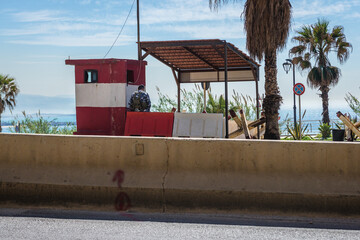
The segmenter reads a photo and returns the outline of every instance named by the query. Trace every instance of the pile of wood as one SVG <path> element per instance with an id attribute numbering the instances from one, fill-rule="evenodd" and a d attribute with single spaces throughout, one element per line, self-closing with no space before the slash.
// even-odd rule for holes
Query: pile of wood
<path id="1" fill-rule="evenodd" d="M 344 123 L 345 127 L 346 139 L 348 140 L 352 140 L 352 133 L 354 133 L 359 139 L 360 137 L 360 132 L 358 128 L 360 127 L 360 121 L 353 124 L 350 120 L 349 116 L 343 115 L 339 110 L 337 113 L 337 117 Z"/>
<path id="2" fill-rule="evenodd" d="M 263 116 L 259 119 L 255 121 L 247 121 L 244 113 L 242 109 L 241 108 L 239 112 L 240 114 L 240 119 L 237 115 L 234 110 L 230 110 L 230 114 L 232 118 L 237 125 L 238 129 L 229 133 L 229 138 L 238 138 L 242 135 L 244 135 L 246 139 L 257 139 L 260 135 L 260 139 L 264 134 L 265 130 L 265 124 L 266 118 Z M 258 133 L 259 130 L 259 134 Z"/>

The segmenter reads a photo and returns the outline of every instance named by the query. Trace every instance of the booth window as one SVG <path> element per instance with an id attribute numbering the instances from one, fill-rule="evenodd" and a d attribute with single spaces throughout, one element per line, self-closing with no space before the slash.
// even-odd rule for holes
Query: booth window
<path id="1" fill-rule="evenodd" d="M 127 70 L 127 83 L 134 83 L 134 71 L 130 70 Z"/>
<path id="2" fill-rule="evenodd" d="M 98 81 L 98 71 L 96 70 L 85 70 L 84 73 L 84 82 L 87 83 L 97 83 Z"/>

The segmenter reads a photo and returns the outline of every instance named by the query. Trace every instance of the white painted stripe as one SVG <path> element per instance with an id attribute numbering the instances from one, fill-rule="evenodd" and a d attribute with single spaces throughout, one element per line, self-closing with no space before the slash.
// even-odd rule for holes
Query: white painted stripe
<path id="1" fill-rule="evenodd" d="M 76 106 L 79 107 L 126 107 L 127 103 L 126 102 L 126 83 L 86 83 L 82 84 L 76 84 Z"/>

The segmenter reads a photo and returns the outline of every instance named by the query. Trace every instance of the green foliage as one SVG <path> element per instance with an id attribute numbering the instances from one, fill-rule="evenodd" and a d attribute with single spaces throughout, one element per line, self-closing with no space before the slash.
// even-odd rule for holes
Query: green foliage
<path id="1" fill-rule="evenodd" d="M 16 106 L 15 96 L 16 97 L 19 92 L 19 90 L 14 78 L 0 74 L 0 114 L 5 111 L 5 110 L 7 106 L 10 111 Z"/>
<path id="2" fill-rule="evenodd" d="M 308 133 L 309 131 L 307 130 L 309 125 L 310 124 L 302 125 L 301 126 L 297 123 L 295 123 L 295 127 L 293 124 L 289 124 L 286 126 L 287 130 L 291 137 L 290 138 L 290 139 L 297 140 L 306 140 L 313 139 Z M 285 137 L 288 138 L 290 137 Z"/>
<path id="3" fill-rule="evenodd" d="M 204 92 L 197 83 L 192 91 L 186 91 L 185 89 L 181 89 L 181 108 L 187 112 L 192 113 L 199 113 L 203 112 L 204 106 Z M 245 96 L 234 91 L 232 97 L 234 101 L 229 101 L 229 110 L 232 109 L 236 111 L 243 108 L 246 118 L 249 120 L 256 120 L 256 100 L 247 95 Z M 225 100 L 223 95 L 218 96 L 211 93 L 211 87 L 207 92 L 206 112 L 211 113 L 221 113 L 225 114 Z M 158 104 L 153 105 L 152 109 L 157 112 L 170 112 L 173 108 L 177 108 L 177 101 L 172 99 L 168 95 L 161 93 L 159 88 L 157 86 L 156 88 L 159 98 Z"/>
<path id="4" fill-rule="evenodd" d="M 320 132 L 321 137 L 322 139 L 326 139 L 331 136 L 331 126 L 329 124 L 325 123 L 322 123 L 322 125 L 320 120 L 320 124 L 318 129 Z"/>
<path id="5" fill-rule="evenodd" d="M 303 125 L 305 124 L 301 124 L 301 128 L 299 123 L 295 123 L 295 127 L 292 123 L 290 125 L 290 121 L 288 121 L 286 127 L 287 131 L 290 135 L 290 137 L 286 137 L 286 139 L 289 138 L 295 140 L 310 140 L 314 139 L 308 134 L 309 130 L 308 131 L 309 124 Z M 301 117 L 302 120 L 305 117 L 306 111 L 306 109 L 300 118 Z"/>
<path id="6" fill-rule="evenodd" d="M 171 112 L 172 108 L 176 108 L 177 104 L 175 100 L 172 99 L 166 94 L 161 93 L 159 87 L 156 87 L 157 93 L 159 98 L 158 103 L 159 104 L 153 104 L 152 109 L 153 111 L 158 112 Z"/>
<path id="7" fill-rule="evenodd" d="M 247 95 L 245 97 L 242 93 L 241 95 L 234 90 L 233 89 L 233 93 L 232 97 L 234 101 L 235 102 L 231 102 L 230 100 L 230 109 L 236 110 L 243 109 L 244 112 L 247 119 L 248 120 L 253 120 L 257 119 L 256 112 L 256 99 L 254 99 Z"/>
<path id="8" fill-rule="evenodd" d="M 283 134 L 283 130 L 281 130 L 285 128 L 283 127 L 286 126 L 290 124 L 290 121 L 289 114 L 287 114 L 284 120 L 279 121 L 279 128 L 280 134 Z"/>
<path id="9" fill-rule="evenodd" d="M 16 101 L 15 99 L 18 93 L 19 93 L 19 89 L 16 83 L 15 84 L 15 79 L 6 75 L 1 75 L 0 73 L 0 132 L 2 132 L 1 123 L 1 114 L 8 108 L 11 112 L 16 105 Z"/>
<path id="10" fill-rule="evenodd" d="M 195 84 L 195 88 L 191 91 L 186 91 L 185 89 L 181 89 L 181 108 L 187 112 L 191 112 L 192 113 L 196 112 L 198 113 L 203 111 L 204 107 L 204 95 L 203 90 L 198 86 L 200 85 Z"/>
<path id="11" fill-rule="evenodd" d="M 219 98 L 215 95 L 211 94 L 211 92 L 209 91 L 207 104 L 206 111 L 209 113 L 223 113 L 225 116 L 225 100 L 222 94 L 221 96 L 220 94 Z"/>
<path id="12" fill-rule="evenodd" d="M 336 86 L 341 76 L 341 70 L 330 63 L 329 53 L 335 53 L 338 60 L 341 64 L 345 63 L 349 57 L 352 50 L 352 45 L 346 41 L 346 37 L 342 26 L 336 26 L 331 30 L 329 27 L 329 21 L 322 19 L 318 19 L 317 23 L 310 25 L 304 25 L 300 30 L 296 31 L 297 35 L 292 40 L 300 45 L 294 47 L 290 50 L 290 54 L 293 58 L 292 60 L 293 64 L 297 65 L 300 70 L 308 72 L 307 78 L 307 82 L 310 87 L 319 89 L 323 104 L 323 117 L 322 122 L 326 123 L 330 123 L 328 104 L 329 99 L 328 94 L 331 86 Z"/>
<path id="13" fill-rule="evenodd" d="M 345 127 L 344 123 L 341 121 L 337 122 L 334 122 L 334 126 L 335 125 L 337 129 L 344 129 Z"/>
<path id="14" fill-rule="evenodd" d="M 357 116 L 360 116 L 360 103 L 359 99 L 355 97 L 355 96 L 350 93 L 346 94 L 345 100 L 346 100 L 349 106 Z"/>
<path id="15" fill-rule="evenodd" d="M 70 123 L 67 123 L 67 125 L 63 127 L 61 127 L 56 123 L 56 119 L 49 120 L 44 118 L 45 117 L 41 116 L 40 111 L 34 117 L 30 115 L 27 115 L 24 110 L 22 113 L 24 118 L 25 119 L 19 120 L 19 116 L 16 116 L 14 121 L 12 121 L 13 128 L 12 126 L 10 129 L 11 132 L 15 132 L 15 128 L 18 122 L 19 124 L 20 122 L 20 133 L 25 133 L 48 134 L 60 134 L 69 135 L 73 134 L 74 130 L 75 132 L 77 127 Z"/>

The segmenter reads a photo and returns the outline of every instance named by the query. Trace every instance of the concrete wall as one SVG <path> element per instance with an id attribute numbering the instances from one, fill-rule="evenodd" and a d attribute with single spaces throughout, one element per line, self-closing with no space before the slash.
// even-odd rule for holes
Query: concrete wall
<path id="1" fill-rule="evenodd" d="M 120 191 L 126 192 L 135 207 L 153 207 L 165 210 L 166 207 L 211 207 L 221 209 L 263 208 L 346 212 L 360 213 L 360 145 L 356 143 L 326 142 L 263 141 L 199 139 L 144 138 L 126 137 L 98 137 L 42 135 L 0 134 L 0 200 L 38 203 L 47 202 L 56 202 L 63 203 L 72 202 L 104 204 L 112 204 Z M 125 175 L 120 190 L 113 178 L 117 170 L 122 170 Z"/>

